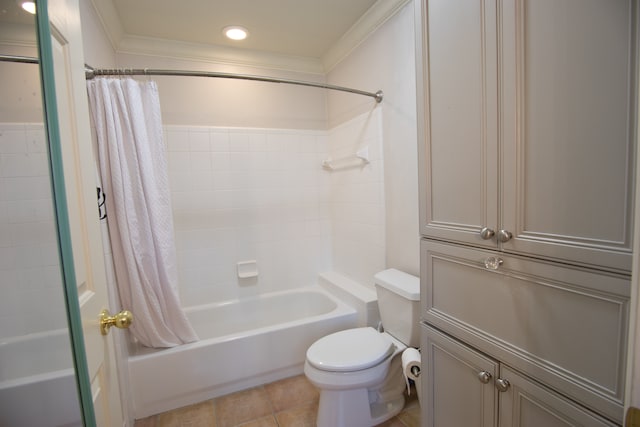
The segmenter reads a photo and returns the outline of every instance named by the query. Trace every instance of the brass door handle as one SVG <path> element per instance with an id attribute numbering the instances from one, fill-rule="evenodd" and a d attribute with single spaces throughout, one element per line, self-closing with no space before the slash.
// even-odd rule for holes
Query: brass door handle
<path id="1" fill-rule="evenodd" d="M 132 323 L 133 321 L 133 316 L 131 312 L 127 310 L 123 310 L 115 315 L 111 316 L 108 310 L 104 309 L 100 314 L 99 320 L 100 324 L 100 330 L 102 335 L 107 335 L 110 328 L 112 326 L 122 329 L 128 328 Z"/>

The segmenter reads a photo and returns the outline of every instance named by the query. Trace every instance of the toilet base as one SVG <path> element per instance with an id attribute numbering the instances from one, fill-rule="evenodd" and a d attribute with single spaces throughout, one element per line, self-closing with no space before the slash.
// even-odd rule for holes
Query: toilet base
<path id="1" fill-rule="evenodd" d="M 324 390 L 321 394 L 319 404 L 317 422 L 317 427 L 371 427 L 381 423 L 391 418 L 399 413 L 405 405 L 404 396 L 400 396 L 388 402 L 381 402 L 369 403 L 369 392 L 365 389 L 357 389 L 353 390 Z"/>
<path id="2" fill-rule="evenodd" d="M 350 389 L 322 389 L 320 393 L 317 422 L 317 427 L 370 427 L 380 424 L 398 414 L 403 408 L 405 403 L 404 392 L 405 385 L 399 358 L 395 357 L 384 381 L 376 387 L 369 387 Z"/>

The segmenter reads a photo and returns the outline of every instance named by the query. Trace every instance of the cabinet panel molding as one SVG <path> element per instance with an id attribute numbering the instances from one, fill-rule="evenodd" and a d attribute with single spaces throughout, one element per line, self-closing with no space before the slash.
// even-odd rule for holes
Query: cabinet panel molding
<path id="1" fill-rule="evenodd" d="M 499 374 L 497 362 L 462 344 L 430 327 L 422 325 L 421 343 L 423 386 L 422 418 L 427 427 L 455 426 L 476 427 L 497 427 L 497 414 L 498 408 L 497 393 L 492 380 Z M 486 382 L 479 381 L 478 374 L 482 372 L 490 379 Z"/>
<path id="2" fill-rule="evenodd" d="M 502 226 L 513 233 L 514 238 L 501 246 L 505 251 L 546 257 L 586 265 L 601 266 L 621 271 L 631 271 L 631 231 L 635 148 L 636 104 L 632 94 L 636 92 L 636 5 L 630 0 L 614 0 L 605 2 L 592 0 L 506 0 L 501 3 L 501 69 L 500 88 Z"/>
<path id="3" fill-rule="evenodd" d="M 510 384 L 509 391 L 500 394 L 500 427 L 572 427 L 577 425 L 587 427 L 615 427 L 615 424 L 590 412 L 541 385 L 537 384 L 505 365 L 500 366 L 500 377 L 508 380 Z"/>
<path id="4" fill-rule="evenodd" d="M 520 257 L 499 255 L 503 262 L 496 271 L 487 269 L 483 262 L 489 257 L 496 256 L 495 252 L 428 241 L 422 241 L 422 258 L 421 275 L 423 306 L 422 316 L 427 322 L 544 382 L 588 406 L 616 419 L 621 419 L 622 413 L 630 284 L 628 278 L 611 274 L 534 261 Z"/>
<path id="5" fill-rule="evenodd" d="M 419 140 L 427 142 L 419 145 L 419 155 L 422 165 L 420 176 L 421 185 L 420 218 L 421 232 L 438 238 L 451 239 L 488 247 L 496 247 L 495 241 L 482 239 L 479 231 L 484 227 L 497 228 L 497 89 L 496 4 L 495 0 L 465 0 L 453 2 L 446 0 L 428 0 L 429 13 L 418 4 L 417 11 L 425 23 L 418 35 L 418 89 Z"/>

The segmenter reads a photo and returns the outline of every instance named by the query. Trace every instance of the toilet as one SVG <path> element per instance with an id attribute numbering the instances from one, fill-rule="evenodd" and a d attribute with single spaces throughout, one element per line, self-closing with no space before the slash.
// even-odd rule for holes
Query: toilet
<path id="1" fill-rule="evenodd" d="M 320 397 L 316 427 L 370 427 L 386 421 L 400 412 L 403 408 L 405 383 L 402 369 L 401 354 L 406 348 L 419 346 L 419 311 L 420 287 L 418 278 L 395 269 L 387 269 L 373 276 L 384 333 L 370 327 L 364 327 L 345 330 L 328 335 L 314 342 L 307 351 L 304 372 L 309 381 L 320 390 Z"/>

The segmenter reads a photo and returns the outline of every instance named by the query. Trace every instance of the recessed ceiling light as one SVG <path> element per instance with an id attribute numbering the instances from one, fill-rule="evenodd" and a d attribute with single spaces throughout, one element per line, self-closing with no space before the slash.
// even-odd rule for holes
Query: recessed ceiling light
<path id="1" fill-rule="evenodd" d="M 29 1 L 17 0 L 17 2 L 21 7 L 23 9 L 28 12 L 32 14 L 36 14 L 36 6 L 34 1 Z"/>
<path id="2" fill-rule="evenodd" d="M 228 26 L 223 29 L 223 34 L 228 38 L 232 40 L 236 40 L 237 41 L 246 39 L 248 35 L 248 31 L 246 28 L 239 26 Z"/>

